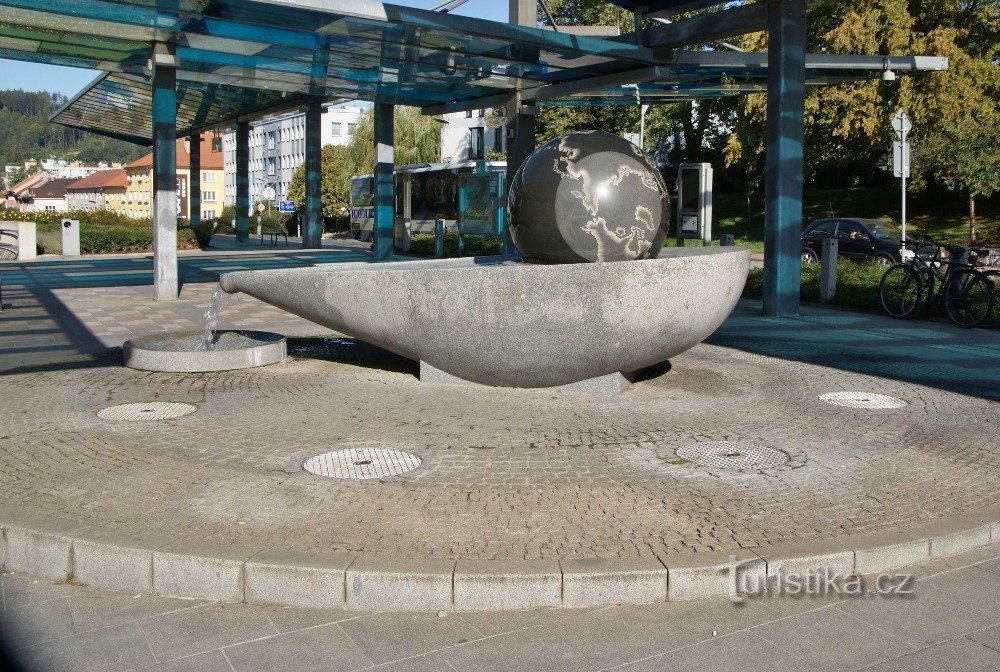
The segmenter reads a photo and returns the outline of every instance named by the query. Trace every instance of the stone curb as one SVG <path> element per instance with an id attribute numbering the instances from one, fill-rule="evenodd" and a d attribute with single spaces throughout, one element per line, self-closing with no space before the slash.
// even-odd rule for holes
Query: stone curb
<path id="1" fill-rule="evenodd" d="M 368 556 L 336 556 L 234 546 L 211 542 L 200 543 L 113 532 L 70 521 L 21 514 L 8 507 L 0 507 L 0 557 L 3 569 L 59 580 L 73 580 L 100 588 L 221 601 L 326 609 L 337 608 L 362 611 L 490 611 L 607 606 L 731 596 L 734 584 L 741 593 L 757 593 L 782 577 L 812 574 L 845 576 L 886 573 L 941 557 L 1000 542 L 1000 503 L 965 515 L 934 521 L 908 531 L 852 535 L 751 549 L 639 558 L 536 560 L 529 561 L 413 560 Z"/>

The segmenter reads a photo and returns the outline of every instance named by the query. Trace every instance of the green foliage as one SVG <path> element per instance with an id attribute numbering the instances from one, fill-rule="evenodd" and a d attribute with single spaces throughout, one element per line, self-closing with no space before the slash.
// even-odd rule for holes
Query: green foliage
<path id="1" fill-rule="evenodd" d="M 214 230 L 214 222 L 209 221 L 207 222 L 202 222 L 199 226 L 191 227 L 199 248 L 205 251 L 210 245 Z"/>
<path id="2" fill-rule="evenodd" d="M 496 255 L 501 253 L 501 240 L 496 237 L 474 236 L 464 236 L 464 256 Z M 431 233 L 417 233 L 411 235 L 411 248 L 410 253 L 414 255 L 434 256 L 435 235 Z M 445 258 L 458 257 L 458 232 L 446 232 L 444 236 L 444 254 Z"/>
<path id="3" fill-rule="evenodd" d="M 439 162 L 441 125 L 434 117 L 423 115 L 418 108 L 399 106 L 395 108 L 394 123 L 395 165 L 402 165 Z M 348 165 L 349 175 L 373 173 L 374 163 L 374 109 L 366 111 L 358 120 L 356 130 L 348 147 Z"/>
<path id="4" fill-rule="evenodd" d="M 334 217 L 340 215 L 341 208 L 347 207 L 349 200 L 349 189 L 350 179 L 353 174 L 350 159 L 349 148 L 344 146 L 327 145 L 322 148 L 321 159 L 321 199 L 324 217 Z M 295 201 L 297 210 L 304 211 L 306 198 L 305 193 L 305 163 L 296 169 L 288 189 L 288 199 Z M 372 172 L 370 169 L 360 172 Z"/>
<path id="5" fill-rule="evenodd" d="M 110 162 L 126 162 L 138 157 L 145 150 L 133 144 L 106 138 L 49 122 L 48 116 L 67 101 L 65 96 L 43 92 L 27 92 L 20 90 L 0 90 L 0 165 L 18 164 L 30 159 L 39 159 L 52 157 L 69 160 L 76 159 L 92 163 L 102 160 Z"/>
<path id="6" fill-rule="evenodd" d="M 914 172 L 919 176 L 927 172 L 951 190 L 964 191 L 968 195 L 969 211 L 969 239 L 974 244 L 978 242 L 978 234 L 976 218 L 976 198 L 980 196 L 990 197 L 994 191 L 1000 191 L 1000 117 L 979 119 L 969 117 L 962 120 L 955 126 L 930 129 L 915 143 L 913 155 Z"/>
<path id="7" fill-rule="evenodd" d="M 858 264 L 841 259 L 838 264 L 838 273 L 836 293 L 830 304 L 877 312 L 882 312 L 879 296 L 879 285 L 886 268 L 874 263 Z M 801 275 L 801 297 L 804 302 L 820 303 L 820 264 L 803 264 Z M 748 298 L 763 298 L 763 269 L 756 268 L 751 270 L 742 295 Z"/>

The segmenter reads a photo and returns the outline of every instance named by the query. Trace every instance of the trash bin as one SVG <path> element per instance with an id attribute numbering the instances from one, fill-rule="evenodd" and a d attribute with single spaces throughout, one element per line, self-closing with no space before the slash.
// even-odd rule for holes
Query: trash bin
<path id="1" fill-rule="evenodd" d="M 81 252 L 80 245 L 80 225 L 79 220 L 67 219 L 61 219 L 61 226 L 62 250 L 62 255 L 67 256 L 80 256 Z"/>

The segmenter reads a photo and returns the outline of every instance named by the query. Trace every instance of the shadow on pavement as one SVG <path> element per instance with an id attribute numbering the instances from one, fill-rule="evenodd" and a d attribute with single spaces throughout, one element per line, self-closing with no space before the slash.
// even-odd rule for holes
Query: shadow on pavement
<path id="1" fill-rule="evenodd" d="M 896 320 L 883 316 L 803 306 L 803 315 L 795 318 L 764 317 L 759 301 L 744 300 L 707 342 L 758 354 L 908 382 L 957 393 L 1000 401 L 1000 334 L 996 330 L 962 329 L 946 323 Z"/>

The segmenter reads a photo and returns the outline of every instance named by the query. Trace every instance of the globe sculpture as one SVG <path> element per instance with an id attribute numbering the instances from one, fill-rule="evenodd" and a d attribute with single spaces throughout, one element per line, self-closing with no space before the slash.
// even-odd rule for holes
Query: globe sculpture
<path id="1" fill-rule="evenodd" d="M 663 246 L 670 220 L 669 195 L 657 167 L 641 149 L 621 137 L 601 131 L 576 131 L 551 139 L 535 151 L 524 163 L 512 181 L 509 206 L 511 239 L 526 262 L 541 263 L 611 262 L 656 258 Z"/>

